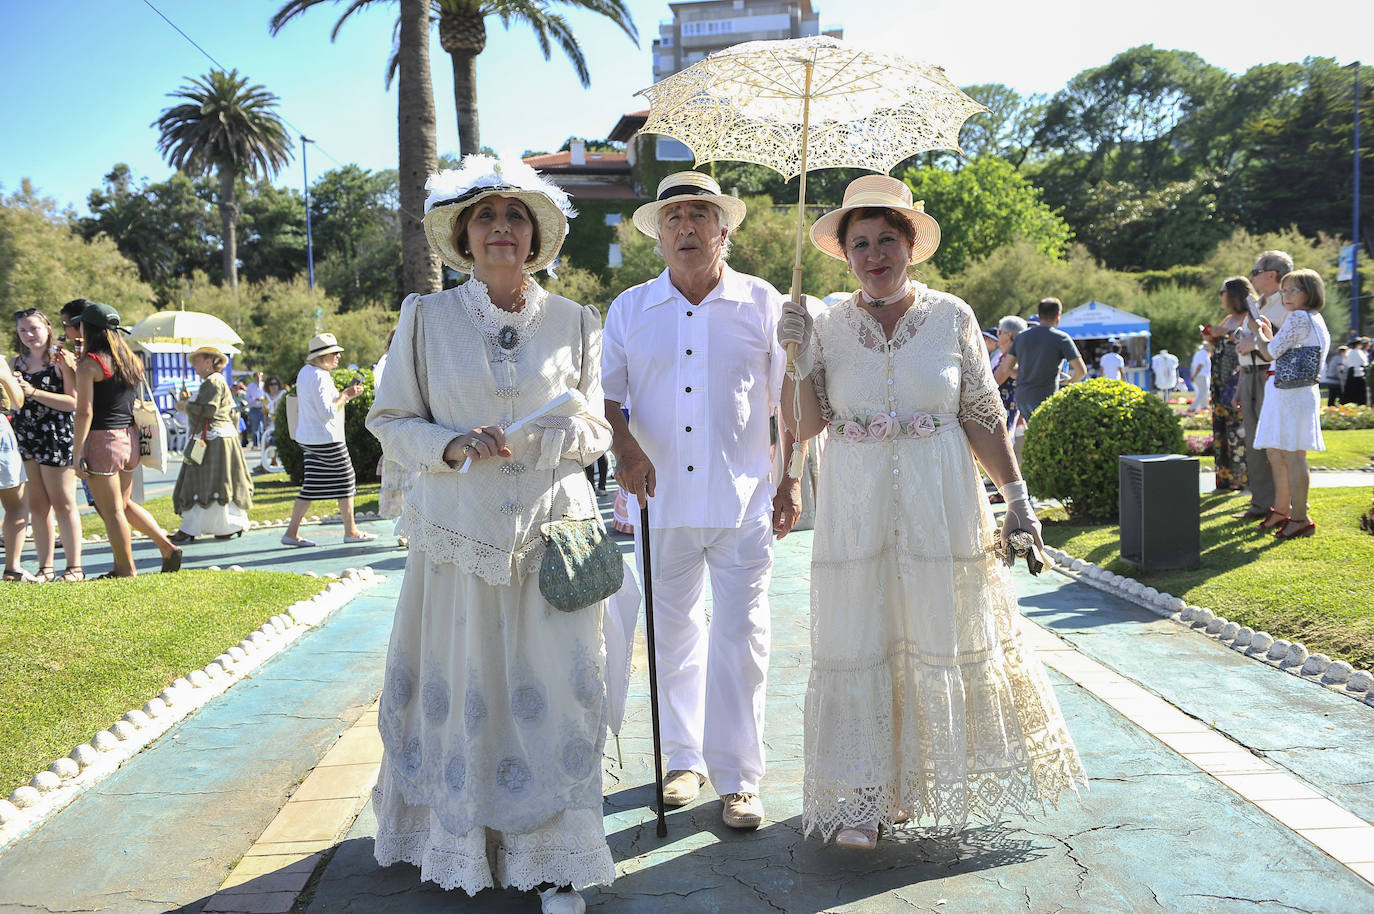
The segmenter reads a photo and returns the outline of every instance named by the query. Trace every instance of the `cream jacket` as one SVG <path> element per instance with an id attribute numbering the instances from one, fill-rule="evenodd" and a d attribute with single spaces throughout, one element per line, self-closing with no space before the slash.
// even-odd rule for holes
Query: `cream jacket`
<path id="1" fill-rule="evenodd" d="M 609 448 L 612 433 L 605 421 L 600 369 L 601 337 L 599 312 L 550 293 L 545 300 L 539 323 L 515 349 L 503 350 L 490 342 L 469 315 L 455 289 L 427 295 L 410 295 L 403 304 L 397 331 L 388 355 L 385 381 L 367 417 L 367 426 L 380 441 L 386 457 L 422 472 L 407 498 L 398 529 L 435 561 L 452 562 L 492 584 L 507 584 L 536 567 L 544 549 L 539 526 L 551 519 L 596 517 L 595 496 L 582 468 Z M 579 390 L 585 399 L 584 411 L 570 418 L 566 428 L 524 427 L 507 442 L 513 456 L 475 461 L 465 475 L 441 456 L 451 440 L 472 428 L 494 424 L 509 426 L 570 389 Z"/>

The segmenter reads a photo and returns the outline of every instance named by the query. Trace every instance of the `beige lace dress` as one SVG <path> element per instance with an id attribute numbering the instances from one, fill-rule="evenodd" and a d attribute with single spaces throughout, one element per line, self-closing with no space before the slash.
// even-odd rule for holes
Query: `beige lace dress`
<path id="1" fill-rule="evenodd" d="M 851 299 L 818 317 L 814 330 L 815 382 L 830 435 L 820 473 L 811 575 L 812 664 L 805 704 L 804 830 L 828 840 L 838 828 L 876 821 L 890 827 L 898 809 L 939 826 L 961 829 L 972 812 L 995 821 L 1008 809 L 1024 813 L 1086 779 L 1044 671 L 1018 633 L 1016 601 L 1007 571 L 991 553 L 996 530 L 962 422 L 971 420 L 991 430 L 1004 426 L 1005 415 L 974 315 L 961 299 L 917 285 L 917 300 L 886 341 L 880 326 Z"/>

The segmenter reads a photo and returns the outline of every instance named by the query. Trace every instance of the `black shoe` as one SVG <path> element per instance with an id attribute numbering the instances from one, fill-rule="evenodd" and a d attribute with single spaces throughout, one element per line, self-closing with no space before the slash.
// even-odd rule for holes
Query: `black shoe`
<path id="1" fill-rule="evenodd" d="M 168 537 L 172 543 L 180 545 L 190 543 L 195 541 L 196 537 L 179 530 Z"/>
<path id="2" fill-rule="evenodd" d="M 228 540 L 243 535 L 242 529 L 230 534 L 218 535 L 213 536 L 217 540 Z"/>
<path id="3" fill-rule="evenodd" d="M 161 570 L 162 573 L 173 573 L 179 571 L 181 566 L 184 551 L 180 548 L 174 548 L 170 554 L 162 559 Z"/>

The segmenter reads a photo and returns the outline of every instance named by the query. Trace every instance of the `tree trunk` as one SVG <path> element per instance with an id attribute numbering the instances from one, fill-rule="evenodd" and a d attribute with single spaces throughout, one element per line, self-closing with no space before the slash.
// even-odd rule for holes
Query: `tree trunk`
<path id="1" fill-rule="evenodd" d="M 403 279 L 407 292 L 431 293 L 441 288 L 440 261 L 428 244 L 422 222 L 426 180 L 437 168 L 436 139 L 436 118 L 429 63 L 429 0 L 400 0 L 398 123 L 400 213 L 403 247 Z"/>
<path id="2" fill-rule="evenodd" d="M 237 290 L 237 251 L 236 228 L 239 209 L 236 198 L 235 187 L 235 175 L 231 168 L 221 165 L 219 169 L 220 189 L 220 200 L 218 206 L 221 218 L 222 232 L 223 274 L 225 283 L 232 289 Z"/>
<path id="3" fill-rule="evenodd" d="M 452 64 L 455 102 L 459 140 L 460 156 L 480 153 L 479 125 L 476 95 L 476 53 L 457 51 L 450 54 Z"/>

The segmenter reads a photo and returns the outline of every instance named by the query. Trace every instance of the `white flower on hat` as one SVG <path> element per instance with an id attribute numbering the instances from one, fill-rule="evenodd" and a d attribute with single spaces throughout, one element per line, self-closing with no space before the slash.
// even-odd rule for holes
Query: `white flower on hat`
<path id="1" fill-rule="evenodd" d="M 436 206 L 484 189 L 500 187 L 545 195 L 568 218 L 576 217 L 576 211 L 565 191 L 541 176 L 528 164 L 518 159 L 498 159 L 492 156 L 472 154 L 464 157 L 459 169 L 447 169 L 429 176 L 425 186 L 429 192 L 424 208 L 426 213 Z"/>

